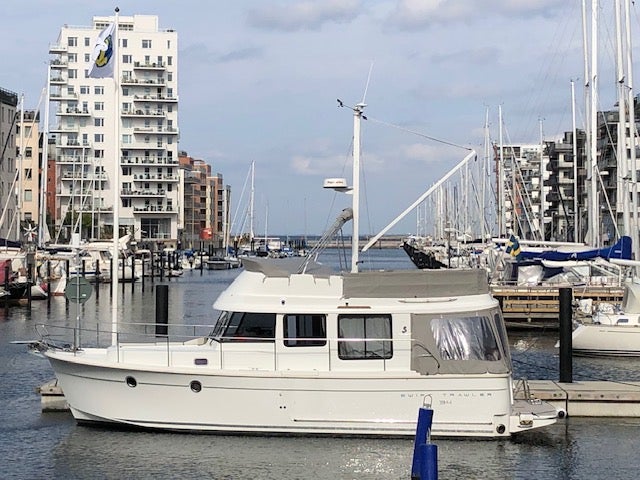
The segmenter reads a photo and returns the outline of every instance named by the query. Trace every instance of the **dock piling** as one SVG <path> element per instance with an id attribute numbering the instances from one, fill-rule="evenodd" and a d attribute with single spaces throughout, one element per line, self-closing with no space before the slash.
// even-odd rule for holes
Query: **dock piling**
<path id="1" fill-rule="evenodd" d="M 572 303 L 573 295 L 572 288 L 559 288 L 559 370 L 560 376 L 559 381 L 565 383 L 572 383 Z"/>

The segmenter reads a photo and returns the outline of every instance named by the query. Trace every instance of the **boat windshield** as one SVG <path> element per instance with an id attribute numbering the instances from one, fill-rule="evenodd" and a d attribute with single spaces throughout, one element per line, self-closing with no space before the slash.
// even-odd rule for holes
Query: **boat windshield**
<path id="1" fill-rule="evenodd" d="M 253 312 L 231 312 L 223 311 L 219 317 L 217 322 L 209 337 L 219 341 L 274 341 L 276 317 L 275 313 Z"/>
<path id="2" fill-rule="evenodd" d="M 485 316 L 456 316 L 450 317 L 432 318 L 431 323 L 431 328 L 440 356 L 443 360 L 474 360 L 497 361 L 502 358 L 496 337 L 491 327 L 491 320 Z"/>

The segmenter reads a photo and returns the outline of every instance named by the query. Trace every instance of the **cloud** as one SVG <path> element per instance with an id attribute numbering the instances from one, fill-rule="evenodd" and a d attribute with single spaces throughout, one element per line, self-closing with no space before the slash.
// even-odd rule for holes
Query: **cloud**
<path id="1" fill-rule="evenodd" d="M 192 44 L 180 50 L 181 61 L 192 61 L 196 63 L 202 63 L 206 64 L 215 63 L 229 63 L 239 61 L 249 60 L 263 57 L 264 53 L 264 49 L 256 47 L 247 47 L 230 50 L 226 52 L 215 52 L 210 49 L 203 43 Z"/>
<path id="2" fill-rule="evenodd" d="M 435 25 L 444 25 L 463 22 L 468 23 L 481 21 L 487 17 L 501 16 L 507 18 L 517 18 L 528 19 L 532 16 L 539 16 L 546 17 L 553 16 L 555 12 L 566 6 L 566 0 L 400 0 L 395 9 L 386 19 L 389 24 L 401 30 L 421 29 Z"/>
<path id="3" fill-rule="evenodd" d="M 337 23 L 349 23 L 357 17 L 362 9 L 359 0 L 325 0 L 323 1 L 311 1 L 284 3 L 277 5 L 270 4 L 259 9 L 255 9 L 248 12 L 248 21 L 251 26 L 261 29 L 290 32 L 304 30 L 319 30 L 324 24 Z"/>

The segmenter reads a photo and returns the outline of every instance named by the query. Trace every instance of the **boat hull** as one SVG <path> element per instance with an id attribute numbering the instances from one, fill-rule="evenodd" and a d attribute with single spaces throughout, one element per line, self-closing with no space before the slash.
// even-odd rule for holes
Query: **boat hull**
<path id="1" fill-rule="evenodd" d="M 589 324 L 581 324 L 574 331 L 572 335 L 572 346 L 573 354 L 589 356 L 631 356 L 635 357 L 640 356 L 640 327 L 636 326 Z"/>
<path id="2" fill-rule="evenodd" d="M 104 349 L 89 349 L 76 353 L 54 349 L 46 352 L 75 418 L 80 422 L 103 423 L 140 428 L 185 431 L 272 434 L 414 436 L 419 407 L 430 405 L 434 410 L 433 436 L 462 437 L 505 437 L 518 431 L 532 429 L 529 416 L 536 416 L 536 427 L 555 423 L 556 412 L 544 407 L 535 415 L 535 405 L 525 405 L 523 420 L 513 415 L 511 401 L 511 383 L 508 375 L 478 375 L 472 379 L 468 376 L 403 374 L 391 372 L 387 375 L 342 372 L 222 370 L 206 367 L 172 367 L 170 372 L 163 366 L 141 368 L 108 360 L 115 352 Z M 204 353 L 195 353 L 196 358 L 206 358 Z M 158 348 L 158 358 L 162 357 L 162 347 Z"/>

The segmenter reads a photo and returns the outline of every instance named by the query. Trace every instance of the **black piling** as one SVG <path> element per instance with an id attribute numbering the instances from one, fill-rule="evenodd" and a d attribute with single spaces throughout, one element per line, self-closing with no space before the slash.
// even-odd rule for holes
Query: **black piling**
<path id="1" fill-rule="evenodd" d="M 560 288 L 559 291 L 559 376 L 559 382 L 572 383 L 572 288 Z"/>
<path id="2" fill-rule="evenodd" d="M 168 336 L 168 285 L 156 285 L 156 304 L 155 308 L 156 328 L 156 336 Z"/>
<path id="3" fill-rule="evenodd" d="M 47 306 L 50 307 L 52 294 L 53 293 L 51 289 L 51 261 L 49 258 L 46 262 L 47 287 Z"/>

